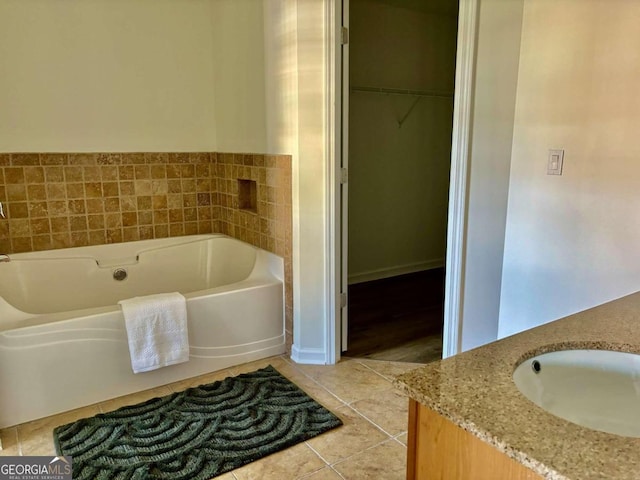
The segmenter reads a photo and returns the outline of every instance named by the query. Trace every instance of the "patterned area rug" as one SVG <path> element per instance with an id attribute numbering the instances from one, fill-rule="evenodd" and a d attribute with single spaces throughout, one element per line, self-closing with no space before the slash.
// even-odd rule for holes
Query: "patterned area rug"
<path id="1" fill-rule="evenodd" d="M 269 367 L 138 404 L 57 427 L 53 435 L 58 454 L 73 456 L 73 478 L 83 480 L 132 479 L 206 480 L 313 437 L 343 424 L 338 418 L 307 395 L 273 368 Z"/>

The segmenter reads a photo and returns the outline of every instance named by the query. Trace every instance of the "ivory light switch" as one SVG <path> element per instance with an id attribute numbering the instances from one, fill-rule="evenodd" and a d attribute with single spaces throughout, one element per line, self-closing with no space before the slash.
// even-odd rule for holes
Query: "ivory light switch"
<path id="1" fill-rule="evenodd" d="M 548 156 L 547 171 L 547 175 L 562 175 L 564 153 L 564 149 L 550 149 Z"/>

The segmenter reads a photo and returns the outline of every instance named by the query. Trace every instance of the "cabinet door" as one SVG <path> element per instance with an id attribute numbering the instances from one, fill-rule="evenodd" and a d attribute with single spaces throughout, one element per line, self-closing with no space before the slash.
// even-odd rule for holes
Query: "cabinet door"
<path id="1" fill-rule="evenodd" d="M 542 477 L 443 417 L 427 407 L 410 398 L 409 405 L 409 423 L 407 464 L 407 480 L 501 480 L 540 480 Z"/>

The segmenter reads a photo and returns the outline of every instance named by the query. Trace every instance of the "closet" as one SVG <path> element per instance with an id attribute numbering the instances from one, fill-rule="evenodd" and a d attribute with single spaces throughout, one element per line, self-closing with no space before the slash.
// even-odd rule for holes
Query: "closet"
<path id="1" fill-rule="evenodd" d="M 443 312 L 444 272 L 456 46 L 458 3 L 453 0 L 350 0 L 349 71 L 349 185 L 348 220 L 349 338 L 346 355 L 422 362 L 441 357 Z"/>

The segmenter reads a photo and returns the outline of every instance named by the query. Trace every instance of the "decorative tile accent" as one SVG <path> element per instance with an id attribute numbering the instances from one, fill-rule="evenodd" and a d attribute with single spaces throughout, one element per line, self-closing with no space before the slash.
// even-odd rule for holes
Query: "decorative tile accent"
<path id="1" fill-rule="evenodd" d="M 253 180 L 238 179 L 238 188 L 239 208 L 253 213 L 257 213 L 257 182 Z"/>
<path id="2" fill-rule="evenodd" d="M 0 154 L 0 200 L 6 207 L 7 219 L 0 219 L 0 253 L 14 253 L 206 233 L 223 233 L 282 256 L 285 262 L 285 306 L 287 346 L 292 344 L 292 245 L 291 156 L 204 152 L 174 153 L 145 153 L 20 153 Z M 247 186 L 246 196 L 242 196 L 239 187 L 240 182 Z"/>

